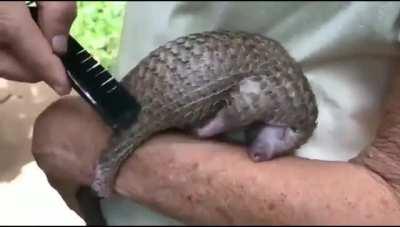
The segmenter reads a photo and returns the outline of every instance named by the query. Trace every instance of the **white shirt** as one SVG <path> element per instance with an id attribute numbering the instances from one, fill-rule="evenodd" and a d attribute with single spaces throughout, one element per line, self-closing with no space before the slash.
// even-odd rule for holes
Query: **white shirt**
<path id="1" fill-rule="evenodd" d="M 380 119 L 380 106 L 386 91 L 386 82 L 389 76 L 394 74 L 399 56 L 398 44 L 400 23 L 399 16 L 400 2 L 299 2 L 128 2 L 116 74 L 120 79 L 144 57 L 151 51 L 168 41 L 192 33 L 218 29 L 256 32 L 279 41 L 300 64 L 316 95 L 319 109 L 318 126 L 312 138 L 296 152 L 297 156 L 323 160 L 340 160 L 345 161 L 357 155 L 373 138 Z M 146 217 L 146 215 L 158 215 L 132 206 L 138 205 L 127 201 L 119 202 L 114 201 L 105 202 L 104 210 L 111 224 L 168 224 L 170 220 L 159 217 Z M 123 217 L 117 213 L 121 212 L 129 214 Z"/>

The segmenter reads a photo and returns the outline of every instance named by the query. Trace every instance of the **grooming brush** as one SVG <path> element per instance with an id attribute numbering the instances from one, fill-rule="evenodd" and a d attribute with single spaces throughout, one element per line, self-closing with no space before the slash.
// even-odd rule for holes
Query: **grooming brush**
<path id="1" fill-rule="evenodd" d="M 136 120 L 141 108 L 139 104 L 134 97 L 129 94 L 110 73 L 89 54 L 79 43 L 79 42 L 70 35 L 68 39 L 68 48 L 67 52 L 61 59 L 67 71 L 67 74 L 75 91 L 89 103 L 101 116 L 106 123 L 115 130 L 127 128 L 133 124 Z M 37 8 L 33 6 L 29 6 L 33 18 L 37 22 Z"/>
<path id="2" fill-rule="evenodd" d="M 113 77 L 104 67 L 100 64 L 70 35 L 68 38 L 68 48 L 67 52 L 61 59 L 67 71 L 67 74 L 75 91 L 89 103 L 109 126 L 115 130 L 123 129 L 131 126 L 136 120 L 141 108 L 139 104 L 134 97 L 129 94 Z M 89 186 L 81 186 L 76 195 L 80 209 L 87 225 L 105 225 L 106 221 L 101 209 L 100 200 Z M 37 22 L 37 8 L 31 5 L 34 1 L 29 1 L 27 5 L 34 20 Z"/>

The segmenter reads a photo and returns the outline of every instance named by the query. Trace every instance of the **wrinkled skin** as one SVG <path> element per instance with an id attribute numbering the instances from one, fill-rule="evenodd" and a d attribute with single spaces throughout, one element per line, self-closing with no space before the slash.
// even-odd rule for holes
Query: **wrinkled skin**
<path id="1" fill-rule="evenodd" d="M 123 166 L 116 182 L 115 190 L 120 194 L 187 223 L 198 224 L 325 224 L 333 225 L 342 224 L 366 224 L 371 225 L 400 224 L 400 150 L 400 79 L 394 77 L 392 91 L 385 103 L 385 109 L 381 125 L 372 144 L 362 151 L 359 156 L 350 162 L 328 162 L 290 157 L 286 157 L 259 164 L 250 161 L 243 151 L 243 147 L 212 141 L 202 141 L 177 134 L 158 135 L 147 142 L 136 151 Z M 84 102 L 77 98 L 66 98 L 59 101 L 49 107 L 37 120 L 34 131 L 33 152 L 40 166 L 44 170 L 53 186 L 57 189 L 72 208 L 79 212 L 76 202 L 75 193 L 80 185 L 90 185 L 93 178 L 93 167 L 110 136 L 110 132 L 91 109 Z M 85 127 L 85 133 L 75 133 Z M 56 134 L 59 136 L 49 139 L 49 135 Z"/>

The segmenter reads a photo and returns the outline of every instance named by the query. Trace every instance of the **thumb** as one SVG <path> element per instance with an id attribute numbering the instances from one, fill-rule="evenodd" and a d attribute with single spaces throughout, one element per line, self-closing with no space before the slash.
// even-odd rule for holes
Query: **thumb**
<path id="1" fill-rule="evenodd" d="M 67 39 L 69 34 L 70 28 L 73 22 L 77 15 L 77 10 L 76 3 L 72 1 L 38 1 L 38 22 L 39 26 L 47 39 L 51 45 L 54 52 L 58 55 L 64 54 L 67 50 Z"/>

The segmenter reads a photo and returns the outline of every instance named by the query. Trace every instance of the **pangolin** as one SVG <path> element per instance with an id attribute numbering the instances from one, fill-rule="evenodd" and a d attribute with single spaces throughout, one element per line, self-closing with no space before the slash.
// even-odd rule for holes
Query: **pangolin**
<path id="1" fill-rule="evenodd" d="M 137 122 L 124 131 L 115 134 L 110 145 L 97 164 L 92 189 L 101 197 L 107 197 L 111 195 L 115 178 L 121 165 L 139 146 L 156 133 L 169 129 L 187 130 L 200 138 L 209 138 L 242 128 L 248 145 L 247 150 L 250 158 L 256 162 L 266 161 L 278 156 L 288 154 L 303 145 L 311 136 L 317 124 L 318 110 L 315 96 L 309 83 L 300 66 L 289 54 L 279 42 L 259 34 L 240 31 L 205 31 L 180 37 L 168 42 L 151 52 L 144 58 L 122 79 L 121 83 L 138 101 L 142 107 Z"/>

